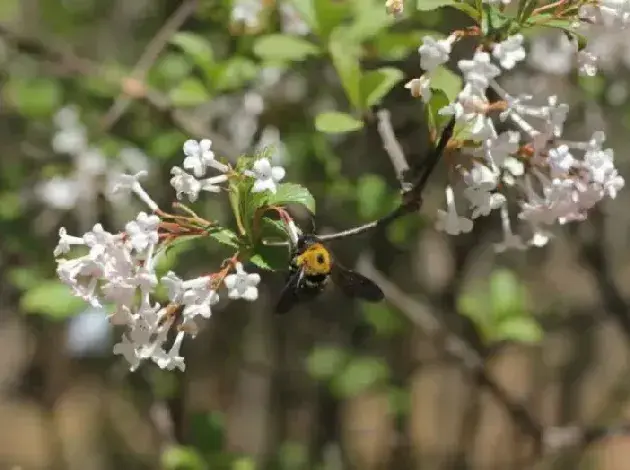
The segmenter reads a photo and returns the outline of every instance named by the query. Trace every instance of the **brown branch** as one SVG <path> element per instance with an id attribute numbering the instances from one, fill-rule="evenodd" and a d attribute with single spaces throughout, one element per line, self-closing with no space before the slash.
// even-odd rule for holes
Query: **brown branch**
<path id="1" fill-rule="evenodd" d="M 78 56 L 72 52 L 54 46 L 36 38 L 20 35 L 0 24 L 0 37 L 6 40 L 8 44 L 18 51 L 43 61 L 50 62 L 60 66 L 71 74 L 83 77 L 90 76 L 97 76 L 112 82 L 129 91 L 130 81 L 126 75 L 114 74 L 98 63 Z M 169 99 L 161 93 L 143 85 L 142 93 L 138 93 L 137 98 L 166 117 L 173 125 L 190 137 L 198 139 L 207 138 L 212 140 L 214 148 L 220 153 L 229 157 L 237 156 L 239 152 L 227 138 L 210 130 L 196 118 L 185 111 L 173 107 Z"/>
<path id="2" fill-rule="evenodd" d="M 127 79 L 127 83 L 131 84 L 136 83 L 144 88 L 144 80 L 147 73 L 171 38 L 196 11 L 198 4 L 197 0 L 184 0 L 177 9 L 167 20 L 149 43 L 136 65 Z M 103 119 L 103 131 L 105 132 L 111 128 L 125 112 L 133 100 L 129 93 L 123 93 L 116 100 Z"/>

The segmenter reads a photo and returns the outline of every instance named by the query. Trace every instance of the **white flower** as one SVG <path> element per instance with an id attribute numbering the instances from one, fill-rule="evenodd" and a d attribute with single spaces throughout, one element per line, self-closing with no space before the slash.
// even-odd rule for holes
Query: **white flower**
<path id="1" fill-rule="evenodd" d="M 487 52 L 476 51 L 472 60 L 460 60 L 457 65 L 463 74 L 466 84 L 470 86 L 475 93 L 484 94 L 489 85 L 489 80 L 493 79 L 500 75 L 501 71 L 497 66 L 491 63 L 490 56 Z"/>
<path id="2" fill-rule="evenodd" d="M 140 364 L 140 358 L 138 357 L 134 343 L 130 340 L 127 334 L 123 334 L 121 342 L 114 345 L 113 350 L 114 355 L 122 355 L 127 361 L 130 365 L 130 370 L 133 371 L 137 369 Z"/>
<path id="3" fill-rule="evenodd" d="M 136 251 L 141 252 L 147 249 L 151 245 L 156 245 L 158 242 L 158 227 L 160 223 L 160 218 L 155 215 L 148 215 L 144 212 L 140 212 L 134 221 L 127 223 L 125 230 L 129 238 L 129 242 Z"/>
<path id="4" fill-rule="evenodd" d="M 220 192 L 221 188 L 217 184 L 227 181 L 228 176 L 224 174 L 213 177 L 199 180 L 175 165 L 171 170 L 172 177 L 170 181 L 171 186 L 176 190 L 176 195 L 177 199 L 181 199 L 183 194 L 187 195 L 190 202 L 195 202 L 198 198 L 200 191 L 215 192 Z"/>
<path id="5" fill-rule="evenodd" d="M 262 158 L 254 162 L 252 170 L 245 170 L 244 174 L 255 178 L 256 180 L 252 188 L 252 192 L 260 192 L 268 190 L 275 194 L 276 190 L 276 184 L 284 178 L 285 174 L 284 168 L 280 166 L 271 166 L 271 164 L 267 158 Z"/>
<path id="6" fill-rule="evenodd" d="M 114 194 L 121 192 L 134 192 L 153 212 L 159 209 L 157 205 L 150 197 L 146 191 L 142 187 L 139 180 L 147 175 L 148 171 L 140 171 L 134 174 L 123 174 L 118 176 L 110 192 Z"/>
<path id="7" fill-rule="evenodd" d="M 83 238 L 68 235 L 65 227 L 61 227 L 58 232 L 60 239 L 58 244 L 53 253 L 55 257 L 68 253 L 71 245 L 85 245 Z"/>
<path id="8" fill-rule="evenodd" d="M 548 163 L 550 167 L 552 177 L 565 175 L 574 165 L 575 167 L 576 160 L 570 152 L 567 145 L 561 145 L 555 148 L 551 148 L 548 153 Z"/>
<path id="9" fill-rule="evenodd" d="M 212 289 L 210 279 L 206 276 L 201 277 L 186 281 L 181 286 L 185 290 L 182 296 L 182 302 L 185 306 L 183 312 L 183 316 L 191 319 L 198 315 L 209 319 L 211 315 L 211 306 L 215 305 L 219 301 L 219 297 L 216 291 Z"/>
<path id="10" fill-rule="evenodd" d="M 446 187 L 447 210 L 448 211 L 438 210 L 438 219 L 436 223 L 436 230 L 443 231 L 451 235 L 457 235 L 461 233 L 467 233 L 471 231 L 473 227 L 473 221 L 465 217 L 460 217 L 457 213 L 454 200 L 454 194 L 451 186 L 450 185 Z"/>
<path id="11" fill-rule="evenodd" d="M 183 163 L 184 168 L 192 171 L 195 177 L 199 178 L 205 175 L 206 167 L 212 167 L 223 172 L 227 171 L 228 167 L 215 160 L 215 154 L 211 149 L 212 141 L 208 139 L 204 139 L 200 141 L 188 140 L 183 144 L 183 150 L 186 157 Z"/>
<path id="12" fill-rule="evenodd" d="M 228 291 L 228 297 L 232 299 L 242 298 L 249 301 L 255 301 L 258 297 L 258 290 L 256 286 L 258 285 L 261 279 L 259 274 L 255 273 L 250 274 L 245 272 L 241 263 L 236 263 L 236 273 L 226 276 L 224 283 Z"/>
<path id="13" fill-rule="evenodd" d="M 430 86 L 430 78 L 428 74 L 426 74 L 419 78 L 415 78 L 411 80 L 405 84 L 405 88 L 410 90 L 411 94 L 414 98 L 420 97 L 424 103 L 429 103 L 432 96 L 432 92 Z"/>
<path id="14" fill-rule="evenodd" d="M 162 369 L 165 369 L 170 371 L 176 368 L 183 372 L 185 369 L 184 357 L 180 356 L 180 352 L 181 344 L 184 338 L 185 332 L 180 330 L 177 335 L 168 353 L 167 353 L 161 348 L 157 349 L 152 356 L 153 361 Z"/>
<path id="15" fill-rule="evenodd" d="M 508 209 L 507 205 L 503 205 L 501 208 L 502 227 L 504 236 L 504 241 L 500 243 L 495 244 L 495 252 L 500 253 L 510 249 L 514 249 L 523 250 L 527 248 L 527 246 L 520 237 L 512 232 Z"/>
<path id="16" fill-rule="evenodd" d="M 503 42 L 495 44 L 492 50 L 492 54 L 500 63 L 503 68 L 508 70 L 513 68 L 517 62 L 523 61 L 526 55 L 523 46 L 522 47 L 524 37 L 520 34 L 515 34 L 517 35 L 510 36 Z"/>
<path id="17" fill-rule="evenodd" d="M 452 41 L 451 38 L 444 40 L 436 40 L 431 36 L 427 35 L 422 38 L 423 44 L 418 49 L 420 56 L 420 64 L 422 69 L 426 72 L 431 72 L 440 65 L 445 63 L 448 61 L 451 50 Z"/>
<path id="18" fill-rule="evenodd" d="M 36 194 L 43 203 L 53 208 L 63 210 L 69 210 L 75 208 L 81 196 L 80 183 L 75 179 L 67 178 L 59 176 L 55 176 L 50 179 L 38 183 L 35 189 Z"/>

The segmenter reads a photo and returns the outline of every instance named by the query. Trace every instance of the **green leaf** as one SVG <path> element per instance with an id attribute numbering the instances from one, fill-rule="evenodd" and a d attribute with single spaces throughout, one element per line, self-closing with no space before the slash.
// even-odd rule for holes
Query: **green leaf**
<path id="1" fill-rule="evenodd" d="M 501 269 L 493 272 L 490 278 L 490 298 L 489 298 L 493 316 L 496 319 L 509 317 L 522 314 L 525 309 L 523 287 L 514 273 L 508 270 Z"/>
<path id="2" fill-rule="evenodd" d="M 282 62 L 297 61 L 301 61 L 312 55 L 320 54 L 320 49 L 314 44 L 300 37 L 286 34 L 269 34 L 271 35 L 262 36 L 257 39 L 253 46 L 253 51 L 255 55 L 264 60 Z"/>
<path id="3" fill-rule="evenodd" d="M 464 13 L 476 22 L 478 22 L 481 16 L 480 11 L 476 9 L 476 8 L 465 1 L 457 1 L 449 5 L 450 6 Z"/>
<path id="4" fill-rule="evenodd" d="M 328 133 L 341 133 L 352 132 L 361 129 L 364 125 L 363 121 L 357 119 L 350 115 L 349 114 L 335 111 L 323 112 L 317 115 L 315 119 L 315 126 L 318 131 Z"/>
<path id="5" fill-rule="evenodd" d="M 354 21 L 346 28 L 346 33 L 351 40 L 357 43 L 360 43 L 372 38 L 391 25 L 396 21 L 393 15 L 388 14 L 386 10 L 383 6 L 380 0 L 376 3 L 363 0 L 358 5 L 357 11 L 354 17 Z"/>
<path id="6" fill-rule="evenodd" d="M 383 359 L 366 357 L 359 357 L 350 361 L 344 369 L 335 375 L 331 384 L 332 390 L 341 397 L 350 397 L 355 396 L 363 392 L 376 385 L 381 384 L 387 380 L 389 376 L 389 368 Z"/>
<path id="7" fill-rule="evenodd" d="M 450 102 L 454 102 L 462 88 L 462 77 L 443 66 L 439 66 L 431 73 L 431 88 L 434 90 L 439 90 L 443 91 Z"/>
<path id="8" fill-rule="evenodd" d="M 530 316 L 521 316 L 504 320 L 498 325 L 497 332 L 497 336 L 496 340 L 514 341 L 524 343 L 539 343 L 543 338 L 543 331 L 542 329 L 535 319 Z"/>
<path id="9" fill-rule="evenodd" d="M 41 282 L 26 291 L 22 296 L 20 300 L 20 308 L 28 313 L 40 314 L 54 320 L 63 320 L 79 313 L 88 306 L 85 301 L 73 295 L 68 287 L 60 282 L 51 280 Z"/>
<path id="10" fill-rule="evenodd" d="M 314 5 L 313 4 L 313 0 L 288 0 L 296 9 L 301 19 L 309 26 L 311 30 L 315 31 L 319 31 L 317 16 Z"/>
<path id="11" fill-rule="evenodd" d="M 451 117 L 447 115 L 440 115 L 439 112 L 443 107 L 449 104 L 449 99 L 445 93 L 441 90 L 432 90 L 432 97 L 425 109 L 430 130 L 437 132 Z"/>
<path id="12" fill-rule="evenodd" d="M 484 36 L 501 36 L 501 34 L 509 29 L 514 19 L 506 15 L 497 7 L 483 2 L 483 11 L 481 28 Z"/>
<path id="13" fill-rule="evenodd" d="M 210 237 L 222 244 L 236 248 L 239 248 L 239 239 L 238 235 L 231 230 L 226 228 L 222 228 L 216 229 L 211 228 L 208 232 Z"/>
<path id="14" fill-rule="evenodd" d="M 210 80 L 215 65 L 213 48 L 209 40 L 197 34 L 185 31 L 181 31 L 174 34 L 170 41 L 174 45 L 180 48 L 204 74 Z"/>
<path id="15" fill-rule="evenodd" d="M 379 103 L 404 77 L 404 73 L 399 69 L 391 67 L 384 67 L 379 69 L 370 71 L 363 75 L 360 82 L 362 101 L 365 108 L 370 107 Z"/>
<path id="16" fill-rule="evenodd" d="M 356 197 L 358 204 L 359 214 L 362 219 L 370 220 L 375 218 L 383 213 L 385 199 L 387 195 L 387 185 L 382 177 L 374 174 L 365 174 L 360 177 L 357 184 Z"/>
<path id="17" fill-rule="evenodd" d="M 169 97 L 173 105 L 177 107 L 187 107 L 199 105 L 206 102 L 210 99 L 210 95 L 204 85 L 197 78 L 188 78 L 183 81 L 169 93 Z"/>
<path id="18" fill-rule="evenodd" d="M 521 24 L 529 20 L 531 14 L 538 4 L 537 0 L 519 0 L 516 19 Z"/>
<path id="19" fill-rule="evenodd" d="M 153 135 L 148 144 L 148 155 L 161 159 L 167 159 L 181 151 L 183 144 L 188 138 L 180 130 L 166 130 L 160 129 L 157 133 Z"/>
<path id="20" fill-rule="evenodd" d="M 20 114 L 29 117 L 41 117 L 50 115 L 61 106 L 62 100 L 62 91 L 61 87 L 57 81 L 51 79 L 37 78 L 24 79 L 16 78 L 10 78 L 3 88 L 3 95 L 6 100 L 13 105 Z"/>
<path id="21" fill-rule="evenodd" d="M 222 451 L 224 447 L 225 433 L 225 425 L 222 413 L 213 411 L 208 413 L 202 412 L 193 414 L 190 420 L 190 435 L 192 445 L 205 455 Z"/>
<path id="22" fill-rule="evenodd" d="M 362 303 L 363 314 L 368 322 L 373 326 L 379 336 L 390 337 L 405 330 L 404 329 L 406 324 L 398 313 L 389 307 L 384 303 Z"/>
<path id="23" fill-rule="evenodd" d="M 195 448 L 177 445 L 172 445 L 164 451 L 161 458 L 162 468 L 165 470 L 204 470 L 208 468 L 206 463 L 201 455 L 194 449 Z"/>
<path id="24" fill-rule="evenodd" d="M 356 45 L 350 42 L 344 35 L 342 29 L 338 29 L 331 37 L 329 44 L 329 51 L 334 66 L 340 79 L 348 100 L 355 108 L 360 109 L 362 104 L 361 95 L 361 78 L 362 74 L 359 61 L 359 51 Z"/>
<path id="25" fill-rule="evenodd" d="M 216 81 L 213 85 L 213 89 L 220 91 L 236 90 L 242 88 L 256 77 L 258 73 L 258 67 L 253 61 L 242 57 L 234 57 L 221 64 L 218 68 Z"/>
<path id="26" fill-rule="evenodd" d="M 306 369 L 312 377 L 318 380 L 327 380 L 331 378 L 339 372 L 348 359 L 347 353 L 340 348 L 331 346 L 317 346 L 312 350 L 307 359 Z"/>
<path id="27" fill-rule="evenodd" d="M 312 2 L 317 20 L 317 31 L 320 37 L 324 39 L 328 38 L 331 33 L 343 20 L 350 12 L 349 3 L 351 2 L 341 2 L 338 0 L 312 0 Z"/>
<path id="28" fill-rule="evenodd" d="M 269 246 L 261 243 L 256 248 L 253 256 L 248 260 L 260 268 L 266 270 L 275 271 L 286 270 L 289 265 L 289 250 L 283 246 Z"/>
<path id="29" fill-rule="evenodd" d="M 268 191 L 264 193 L 266 196 L 264 200 L 264 204 L 270 206 L 272 205 L 283 206 L 287 204 L 301 204 L 313 214 L 315 214 L 316 206 L 315 199 L 307 188 L 298 184 L 290 183 L 284 183 L 277 186 L 276 194 Z"/>
<path id="30" fill-rule="evenodd" d="M 455 0 L 417 0 L 416 8 L 421 11 L 430 11 L 435 10 L 439 8 L 452 5 L 456 3 Z"/>
<path id="31" fill-rule="evenodd" d="M 182 54 L 174 52 L 167 52 L 157 60 L 156 64 L 150 70 L 148 76 L 148 81 L 151 86 L 159 89 L 169 91 L 191 74 L 192 67 L 190 63 Z"/>

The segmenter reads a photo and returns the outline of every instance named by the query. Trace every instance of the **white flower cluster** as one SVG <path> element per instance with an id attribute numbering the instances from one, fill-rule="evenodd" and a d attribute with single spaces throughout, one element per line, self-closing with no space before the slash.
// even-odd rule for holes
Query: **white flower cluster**
<path id="1" fill-rule="evenodd" d="M 66 256 L 74 246 L 82 247 L 88 253 L 71 259 L 58 258 L 57 275 L 74 293 L 98 309 L 110 304 L 114 308 L 109 320 L 114 324 L 128 327 L 121 341 L 114 346 L 114 353 L 124 356 L 134 371 L 144 359 L 152 359 L 160 368 L 184 370 L 185 364 L 180 349 L 185 334 L 196 335 L 195 317 L 210 318 L 212 308 L 219 300 L 219 287 L 226 286 L 228 298 L 255 301 L 258 296 L 259 274 L 248 274 L 235 257 L 217 273 L 184 281 L 171 271 L 159 279 L 155 270 L 157 258 L 163 253 L 161 242 L 164 236 L 172 235 L 163 227 L 162 212 L 140 184 L 140 179 L 147 173 L 141 172 L 133 175 L 121 175 L 112 191 L 119 193 L 133 193 L 148 206 L 152 213 L 140 212 L 135 219 L 127 223 L 122 233 L 114 234 L 106 231 L 99 223 L 81 237 L 69 235 L 63 226 L 59 231 L 60 240 L 54 251 L 54 257 Z M 216 185 L 228 179 L 231 169 L 215 160 L 209 140 L 196 141 L 190 140 L 184 144 L 184 168 L 191 170 L 192 174 L 179 167 L 173 167 L 171 182 L 178 195 L 186 194 L 192 201 L 201 190 L 215 191 Z M 272 167 L 268 160 L 263 158 L 256 161 L 252 170 L 244 171 L 244 176 L 255 178 L 252 191 L 276 191 L 276 184 L 286 175 L 282 167 Z M 181 319 L 178 333 L 170 348 L 164 348 L 168 333 L 173 325 L 178 309 L 177 317 Z M 152 301 L 152 297 L 160 283 L 167 291 L 168 303 L 164 306 Z M 201 179 L 209 166 L 223 172 L 217 177 Z"/>
<path id="2" fill-rule="evenodd" d="M 461 192 L 467 204 L 467 217 L 457 210 L 453 186 L 446 187 L 447 209 L 438 212 L 437 228 L 453 235 L 471 232 L 474 219 L 498 210 L 502 221 L 504 241 L 496 245 L 497 252 L 511 248 L 524 249 L 529 245 L 542 246 L 548 241 L 549 235 L 545 228 L 553 224 L 584 220 L 588 210 L 605 197 L 615 198 L 617 193 L 625 184 L 615 167 L 612 149 L 603 148 L 604 132 L 597 132 L 588 140 L 581 142 L 560 141 L 570 106 L 559 102 L 555 96 L 547 97 L 546 103 L 539 105 L 532 104 L 533 96 L 512 96 L 500 86 L 497 80 L 504 70 L 509 70 L 526 57 L 522 35 L 513 35 L 502 42 L 494 45 L 490 53 L 477 50 L 471 60 L 460 60 L 457 65 L 464 79 L 464 86 L 455 101 L 440 109 L 438 114 L 454 116 L 459 127 L 465 128 L 469 138 L 481 144 L 477 148 L 461 149 L 471 155 L 471 164 L 457 167 L 464 188 Z M 443 40 L 425 37 L 419 49 L 424 76 L 407 84 L 414 95 L 419 95 L 427 104 L 431 98 L 430 85 L 432 73 L 439 66 L 447 62 L 457 36 L 453 35 Z M 520 208 L 517 218 L 529 224 L 530 237 L 527 241 L 513 232 L 507 201 L 511 193 L 517 196 Z M 496 109 L 499 122 L 510 122 L 513 130 L 498 132 L 490 115 Z M 501 99 L 492 104 L 486 96 L 488 89 L 492 89 Z M 615 18 L 626 17 L 619 11 Z"/>

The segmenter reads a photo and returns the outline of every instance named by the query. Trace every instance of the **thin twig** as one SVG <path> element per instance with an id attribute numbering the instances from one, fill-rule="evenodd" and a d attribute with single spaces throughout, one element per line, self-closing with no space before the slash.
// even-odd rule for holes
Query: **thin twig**
<path id="1" fill-rule="evenodd" d="M 403 190 L 407 190 L 411 188 L 405 188 L 405 176 L 409 170 L 409 166 L 401 146 L 396 137 L 391 122 L 391 113 L 386 109 L 381 109 L 375 114 L 378 120 L 377 129 L 383 143 L 384 148 L 390 158 L 394 170 Z"/>
<path id="2" fill-rule="evenodd" d="M 423 203 L 422 196 L 428 180 L 444 152 L 449 141 L 452 135 L 456 119 L 452 118 L 444 129 L 435 148 L 422 163 L 423 170 L 415 180 L 411 182 L 409 190 L 403 192 L 403 200 L 401 204 L 389 214 L 381 218 L 363 225 L 336 233 L 318 236 L 323 240 L 333 240 L 355 235 L 362 233 L 377 227 L 384 227 L 402 216 L 420 209 Z"/>
<path id="3" fill-rule="evenodd" d="M 132 80 L 140 84 L 144 87 L 144 79 L 148 71 L 157 59 L 164 48 L 170 39 L 196 11 L 198 4 L 197 0 L 184 0 L 174 13 L 170 16 L 164 24 L 149 43 L 127 80 Z M 127 93 L 122 93 L 110 108 L 103 119 L 103 129 L 105 132 L 112 127 L 125 112 L 133 100 L 131 96 Z"/>

